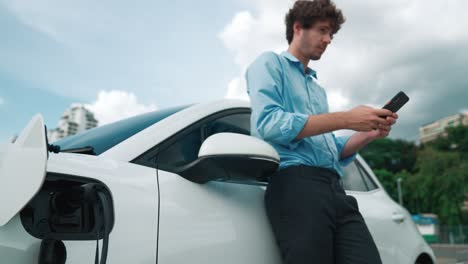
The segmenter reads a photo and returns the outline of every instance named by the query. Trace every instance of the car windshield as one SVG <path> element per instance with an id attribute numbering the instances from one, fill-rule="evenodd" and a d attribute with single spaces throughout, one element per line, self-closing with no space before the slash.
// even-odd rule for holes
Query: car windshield
<path id="1" fill-rule="evenodd" d="M 62 150 L 74 149 L 88 147 L 93 147 L 95 155 L 99 155 L 104 152 L 123 141 L 150 126 L 173 114 L 190 106 L 189 104 L 184 106 L 179 106 L 143 114 L 113 123 L 94 128 L 78 134 L 64 138 L 52 143 L 59 146 Z"/>

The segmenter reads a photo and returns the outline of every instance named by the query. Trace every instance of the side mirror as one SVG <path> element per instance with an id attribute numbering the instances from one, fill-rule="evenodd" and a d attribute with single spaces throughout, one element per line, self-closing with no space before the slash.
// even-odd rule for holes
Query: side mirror
<path id="1" fill-rule="evenodd" d="M 219 133 L 211 136 L 204 141 L 201 147 L 198 155 L 198 159 L 189 164 L 179 169 L 175 172 L 193 182 L 204 183 L 213 180 L 250 180 L 254 181 L 259 180 L 265 180 L 277 170 L 280 158 L 275 149 L 267 143 L 255 137 L 240 134 L 230 133 Z"/>

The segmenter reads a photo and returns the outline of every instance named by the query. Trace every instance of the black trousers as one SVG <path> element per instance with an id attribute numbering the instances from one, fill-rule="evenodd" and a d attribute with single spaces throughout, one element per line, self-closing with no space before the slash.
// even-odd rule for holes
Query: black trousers
<path id="1" fill-rule="evenodd" d="M 360 212 L 355 198 L 346 194 L 341 185 L 338 174 L 334 171 L 322 168 L 306 166 L 292 166 L 279 171 L 271 177 L 265 195 L 265 202 L 267 214 L 283 259 L 285 264 L 310 264 L 314 263 L 323 264 L 377 264 L 382 263 L 377 248 Z"/>

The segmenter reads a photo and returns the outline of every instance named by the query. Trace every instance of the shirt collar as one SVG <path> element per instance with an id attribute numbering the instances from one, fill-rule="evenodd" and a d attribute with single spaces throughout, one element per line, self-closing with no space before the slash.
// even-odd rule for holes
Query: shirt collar
<path id="1" fill-rule="evenodd" d="M 303 66 L 301 62 L 293 55 L 286 50 L 281 53 L 281 57 L 282 56 L 286 58 L 290 61 L 295 63 L 296 64 L 300 66 L 301 70 L 302 73 L 303 71 Z M 307 75 L 311 75 L 316 79 L 317 79 L 317 75 L 316 71 L 315 71 L 309 67 L 307 67 L 306 72 Z"/>

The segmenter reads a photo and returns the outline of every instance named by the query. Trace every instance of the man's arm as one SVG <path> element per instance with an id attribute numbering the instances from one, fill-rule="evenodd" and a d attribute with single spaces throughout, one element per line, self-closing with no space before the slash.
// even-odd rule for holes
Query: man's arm
<path id="1" fill-rule="evenodd" d="M 283 104 L 282 68 L 276 54 L 272 52 L 267 52 L 259 56 L 246 70 L 246 77 L 247 91 L 251 101 L 252 114 L 251 115 L 251 133 L 256 134 L 265 141 L 281 145 L 293 149 L 298 146 L 300 142 L 294 139 L 304 127 L 309 115 L 296 112 L 289 112 L 284 108 Z"/>
<path id="2" fill-rule="evenodd" d="M 375 109 L 364 106 L 359 106 L 347 112 L 339 112 L 316 115 L 310 115 L 304 127 L 295 139 L 299 139 L 330 132 L 341 129 L 351 129 L 360 131 L 349 138 L 346 143 L 341 152 L 340 159 L 343 160 L 349 157 L 374 140 L 388 136 L 392 125 L 395 124 L 398 115 L 385 109 Z M 385 119 L 378 117 L 383 115 L 387 116 Z"/>
<path id="3" fill-rule="evenodd" d="M 386 118 L 390 124 L 386 126 L 381 124 L 378 129 L 366 132 L 359 132 L 352 135 L 346 143 L 341 153 L 340 159 L 344 159 L 352 155 L 371 142 L 377 139 L 386 137 L 389 135 L 392 125 L 396 123 L 398 116 L 395 112 L 392 115 Z"/>
<path id="4" fill-rule="evenodd" d="M 353 134 L 346 143 L 341 153 L 340 159 L 344 159 L 352 155 L 368 144 L 374 140 L 373 138 L 368 135 L 368 132 L 358 132 L 354 134 Z"/>
<path id="5" fill-rule="evenodd" d="M 392 112 L 386 109 L 376 109 L 365 106 L 358 106 L 347 112 L 338 112 L 315 115 L 309 115 L 307 121 L 303 128 L 296 137 L 296 139 L 300 139 L 333 131 L 343 129 L 349 129 L 357 131 L 371 131 L 378 128 L 391 125 L 390 120 L 379 117 L 382 116 L 392 116 Z"/>
<path id="6" fill-rule="evenodd" d="M 303 128 L 296 137 L 296 139 L 301 139 L 303 138 L 321 134 L 331 132 L 337 130 L 344 129 L 347 127 L 346 116 L 345 112 L 336 112 L 332 113 L 329 113 L 317 115 L 309 115 L 307 121 Z"/>

